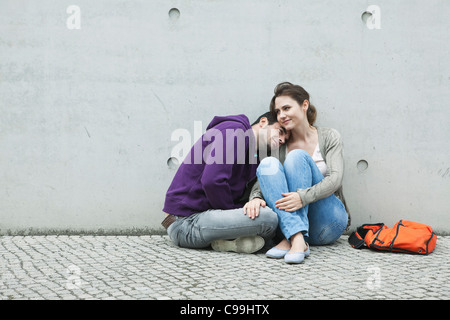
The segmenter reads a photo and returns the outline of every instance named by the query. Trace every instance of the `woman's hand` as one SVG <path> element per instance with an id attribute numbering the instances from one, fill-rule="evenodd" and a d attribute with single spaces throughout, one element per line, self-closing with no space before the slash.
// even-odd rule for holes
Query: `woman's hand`
<path id="1" fill-rule="evenodd" d="M 275 202 L 277 208 L 288 212 L 292 212 L 297 210 L 303 207 L 302 201 L 299 194 L 296 192 L 291 192 L 287 193 L 282 193 L 283 197 Z"/>
<path id="2" fill-rule="evenodd" d="M 254 198 L 254 199 L 246 203 L 243 208 L 244 215 L 248 214 L 249 218 L 254 219 L 259 215 L 259 208 L 260 206 L 264 207 L 266 206 L 266 202 L 262 199 L 258 198 Z"/>

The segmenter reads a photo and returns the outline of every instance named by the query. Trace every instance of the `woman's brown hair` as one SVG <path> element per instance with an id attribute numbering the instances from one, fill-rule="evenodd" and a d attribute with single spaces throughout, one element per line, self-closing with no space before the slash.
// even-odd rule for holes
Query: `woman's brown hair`
<path id="1" fill-rule="evenodd" d="M 276 118 L 275 105 L 275 99 L 280 96 L 288 96 L 295 100 L 301 106 L 306 99 L 309 105 L 307 112 L 307 119 L 310 125 L 312 126 L 316 120 L 317 114 L 316 108 L 310 103 L 310 97 L 308 92 L 302 87 L 298 85 L 295 85 L 289 82 L 282 82 L 275 87 L 274 91 L 274 95 L 270 103 L 270 111 Z"/>

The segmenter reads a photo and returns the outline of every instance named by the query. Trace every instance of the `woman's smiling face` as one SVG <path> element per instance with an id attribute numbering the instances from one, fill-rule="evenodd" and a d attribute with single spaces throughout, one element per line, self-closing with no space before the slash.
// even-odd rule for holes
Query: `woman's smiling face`
<path id="1" fill-rule="evenodd" d="M 285 129 L 289 131 L 305 121 L 308 122 L 306 114 L 307 109 L 309 104 L 306 99 L 301 106 L 298 103 L 298 102 L 289 96 L 278 96 L 275 100 L 275 104 L 274 111 L 276 112 L 278 121 Z"/>

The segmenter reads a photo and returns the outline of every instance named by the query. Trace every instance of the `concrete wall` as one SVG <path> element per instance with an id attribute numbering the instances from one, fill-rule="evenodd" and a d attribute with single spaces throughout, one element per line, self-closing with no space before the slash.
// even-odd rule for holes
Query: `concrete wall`
<path id="1" fill-rule="evenodd" d="M 449 48 L 450 2 L 445 0 L 310 1 L 302 0 L 271 0 L 249 1 L 227 0 L 139 0 L 78 0 L 64 1 L 0 0 L 0 234 L 18 234 L 67 232 L 128 233 L 161 232 L 163 198 L 177 168 L 167 163 L 176 141 L 171 141 L 171 134 L 180 127 L 194 133 L 194 121 L 201 121 L 204 129 L 214 115 L 246 113 L 251 121 L 266 110 L 276 84 L 285 81 L 301 84 L 309 91 L 318 110 L 318 125 L 333 127 L 340 131 L 345 142 L 346 167 L 344 189 L 353 218 L 353 227 L 366 223 L 384 222 L 389 225 L 402 218 L 430 224 L 440 233 L 450 233 L 449 203 L 450 177 L 449 125 L 450 77 Z M 366 23 L 361 16 L 371 4 L 379 9 Z"/>

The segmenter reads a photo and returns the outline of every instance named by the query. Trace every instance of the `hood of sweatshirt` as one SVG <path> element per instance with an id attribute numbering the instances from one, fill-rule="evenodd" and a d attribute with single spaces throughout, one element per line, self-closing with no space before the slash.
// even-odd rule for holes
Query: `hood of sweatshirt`
<path id="1" fill-rule="evenodd" d="M 244 126 L 246 130 L 251 129 L 251 124 L 250 126 L 249 120 L 247 116 L 243 114 L 238 114 L 240 115 L 220 116 L 215 116 L 212 120 L 207 127 L 207 131 L 208 130 L 224 122 L 235 121 L 233 122 L 238 122 Z"/>

